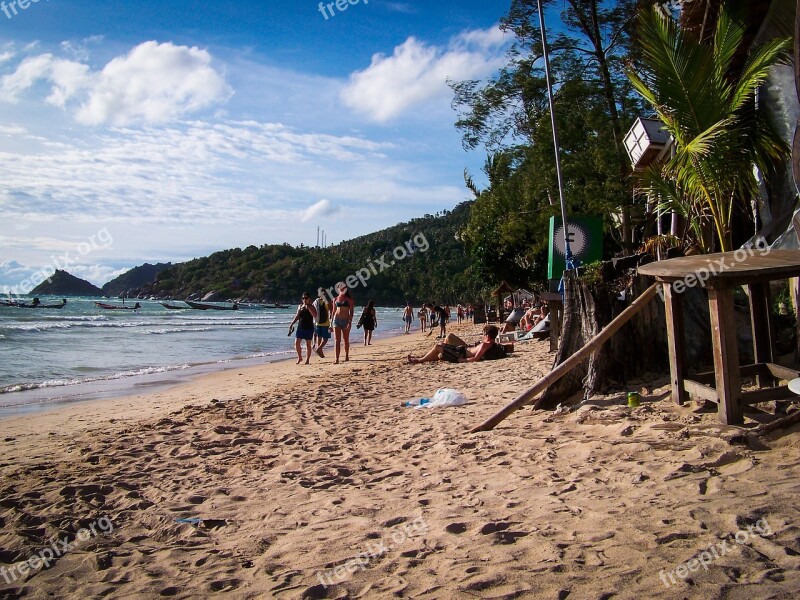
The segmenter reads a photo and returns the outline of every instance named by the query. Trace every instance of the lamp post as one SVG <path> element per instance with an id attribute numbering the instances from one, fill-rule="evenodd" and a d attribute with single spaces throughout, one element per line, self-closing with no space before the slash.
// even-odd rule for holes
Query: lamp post
<path id="1" fill-rule="evenodd" d="M 565 256 L 565 263 L 566 269 L 575 269 L 577 266 L 571 251 L 569 240 L 567 216 L 563 187 L 563 182 L 560 159 L 560 148 L 554 106 L 554 102 L 550 72 L 549 58 L 547 46 L 545 20 L 542 4 L 542 0 L 537 0 L 542 41 L 542 45 L 546 79 L 554 145 L 555 160 L 563 229 Z"/>

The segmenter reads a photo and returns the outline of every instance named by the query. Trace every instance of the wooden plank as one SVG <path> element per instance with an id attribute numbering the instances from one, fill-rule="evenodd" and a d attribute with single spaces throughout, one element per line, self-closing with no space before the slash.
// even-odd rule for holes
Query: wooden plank
<path id="1" fill-rule="evenodd" d="M 763 282 L 748 285 L 754 355 L 755 364 L 771 363 L 773 356 L 772 348 L 773 344 L 772 328 L 770 322 L 769 299 L 769 285 Z M 774 384 L 774 380 L 769 374 L 765 376 L 760 374 L 756 378 L 757 385 L 761 387 Z"/>
<path id="2" fill-rule="evenodd" d="M 761 402 L 777 401 L 789 399 L 798 397 L 786 386 L 775 386 L 777 387 L 765 388 L 747 392 L 743 392 L 741 396 L 743 404 L 753 404 Z"/>
<path id="3" fill-rule="evenodd" d="M 687 379 L 683 382 L 686 392 L 693 397 L 711 401 L 719 404 L 719 396 L 716 390 L 712 387 L 699 383 L 699 382 Z"/>
<path id="4" fill-rule="evenodd" d="M 730 425 L 743 423 L 743 414 L 741 402 L 741 385 L 739 372 L 737 339 L 735 323 L 732 288 L 709 288 L 709 304 L 715 373 L 716 389 L 719 396 L 719 417 L 722 422 Z"/>
<path id="5" fill-rule="evenodd" d="M 686 371 L 685 329 L 682 296 L 675 293 L 671 284 L 662 283 L 664 294 L 670 370 L 672 400 L 679 405 L 684 404 L 688 399 L 683 383 Z"/>
<path id="6" fill-rule="evenodd" d="M 710 372 L 695 373 L 691 375 L 692 379 L 697 382 L 708 385 L 713 385 L 715 382 L 715 375 L 713 371 Z"/>
<path id="7" fill-rule="evenodd" d="M 732 252 L 683 257 L 654 262 L 638 267 L 639 274 L 652 276 L 665 281 L 685 280 L 689 275 L 695 278 L 686 282 L 690 286 L 712 286 L 719 280 L 731 285 L 737 282 L 746 283 L 787 278 L 800 275 L 800 250 L 773 250 L 766 254 L 757 249 L 752 249 L 753 255 L 747 250 L 742 249 Z"/>
<path id="8" fill-rule="evenodd" d="M 799 422 L 800 422 L 800 409 L 787 416 L 767 424 L 761 425 L 751 432 L 751 435 L 758 436 L 764 435 L 778 429 L 789 427 Z"/>
<path id="9" fill-rule="evenodd" d="M 479 425 L 471 429 L 472 433 L 490 430 L 518 409 L 525 405 L 537 395 L 580 363 L 590 354 L 595 351 L 610 338 L 628 321 L 645 307 L 656 295 L 658 284 L 653 284 L 648 288 L 625 309 L 582 348 L 565 361 L 556 367 L 549 373 L 523 392 L 512 401 L 491 417 Z"/>
<path id="10" fill-rule="evenodd" d="M 800 377 L 800 371 L 772 363 L 768 363 L 764 365 L 775 378 L 788 381 Z"/>

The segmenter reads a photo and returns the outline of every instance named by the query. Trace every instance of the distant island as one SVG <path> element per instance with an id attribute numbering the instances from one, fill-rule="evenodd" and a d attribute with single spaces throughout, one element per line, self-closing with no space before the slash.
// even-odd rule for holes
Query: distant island
<path id="1" fill-rule="evenodd" d="M 57 269 L 53 275 L 30 291 L 29 295 L 81 296 L 99 296 L 103 295 L 102 290 L 85 280 L 78 278 L 63 270 Z"/>

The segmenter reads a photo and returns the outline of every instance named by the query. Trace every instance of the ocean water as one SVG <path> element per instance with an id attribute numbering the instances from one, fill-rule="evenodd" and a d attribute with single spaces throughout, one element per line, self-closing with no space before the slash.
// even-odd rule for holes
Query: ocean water
<path id="1" fill-rule="evenodd" d="M 123 395 L 140 391 L 139 386 L 166 384 L 199 373 L 251 364 L 261 364 L 294 357 L 294 337 L 287 337 L 287 329 L 296 309 L 241 308 L 237 311 L 168 310 L 155 301 L 139 300 L 142 308 L 136 311 L 103 310 L 95 306 L 96 298 L 71 298 L 63 309 L 28 309 L 0 306 L 0 417 L 45 408 L 56 403 Z M 379 324 L 374 339 L 400 334 L 402 327 L 399 309 L 377 308 Z M 353 328 L 351 341 L 361 340 L 361 331 Z M 60 300 L 41 297 L 43 304 Z"/>

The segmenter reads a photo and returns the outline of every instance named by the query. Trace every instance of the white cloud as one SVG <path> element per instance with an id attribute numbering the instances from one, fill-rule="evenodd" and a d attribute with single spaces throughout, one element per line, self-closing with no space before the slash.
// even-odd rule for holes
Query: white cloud
<path id="1" fill-rule="evenodd" d="M 13 73 L 0 77 L 0 99 L 15 103 L 39 81 L 47 81 L 52 87 L 46 102 L 62 108 L 74 108 L 74 116 L 78 122 L 89 125 L 111 124 L 116 126 L 162 124 L 187 114 L 227 100 L 233 93 L 223 77 L 211 65 L 212 57 L 207 51 L 197 48 L 150 41 L 136 46 L 127 55 L 114 58 L 100 72 L 92 72 L 88 66 L 78 61 L 58 58 L 49 53 L 24 58 Z"/>
<path id="2" fill-rule="evenodd" d="M 418 10 L 407 2 L 395 2 L 391 1 L 386 3 L 386 7 L 389 11 L 407 14 L 416 14 Z"/>
<path id="3" fill-rule="evenodd" d="M 301 213 L 301 222 L 308 222 L 313 220 L 332 217 L 339 214 L 342 210 L 340 208 L 335 206 L 327 199 L 323 199 L 309 207 Z"/>
<path id="4" fill-rule="evenodd" d="M 465 32 L 452 39 L 447 49 L 428 45 L 411 36 L 390 55 L 374 54 L 370 66 L 364 70 L 353 73 L 341 96 L 346 105 L 377 122 L 387 122 L 421 103 L 449 97 L 452 92 L 447 85 L 447 79 L 456 80 L 482 78 L 494 71 L 502 65 L 506 39 L 498 28 Z"/>

